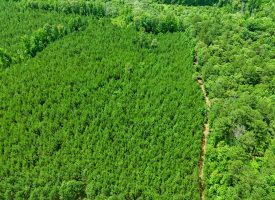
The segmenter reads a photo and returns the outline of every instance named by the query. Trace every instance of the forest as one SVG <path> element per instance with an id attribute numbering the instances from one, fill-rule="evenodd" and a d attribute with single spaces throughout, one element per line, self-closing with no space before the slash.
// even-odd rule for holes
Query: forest
<path id="1" fill-rule="evenodd" d="M 275 3 L 271 0 L 180 0 L 176 1 L 162 0 L 123 0 L 95 1 L 77 0 L 73 1 L 53 0 L 7 0 L 0 3 L 0 57 L 0 199 L 189 199 L 261 199 L 272 200 L 275 196 L 275 36 Z M 199 168 L 205 123 L 209 125 L 203 169 Z M 203 94 L 196 81 L 202 79 L 211 107 L 205 104 Z M 202 181 L 199 176 L 201 169 L 204 175 Z"/>

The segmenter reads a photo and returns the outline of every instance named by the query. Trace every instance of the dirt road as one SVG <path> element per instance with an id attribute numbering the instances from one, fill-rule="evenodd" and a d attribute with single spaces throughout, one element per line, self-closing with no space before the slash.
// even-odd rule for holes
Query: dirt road
<path id="1" fill-rule="evenodd" d="M 208 119 L 205 125 L 204 123 L 204 129 L 202 139 L 202 144 L 200 157 L 199 164 L 199 172 L 200 190 L 200 199 L 203 200 L 204 200 L 204 191 L 205 187 L 204 182 L 203 170 L 204 164 L 204 159 L 206 151 L 206 145 L 207 137 L 209 133 L 209 126 Z M 203 93 L 205 100 L 205 102 L 208 108 L 211 106 L 211 103 L 208 97 L 202 80 L 200 79 L 197 80 L 197 81 Z"/>

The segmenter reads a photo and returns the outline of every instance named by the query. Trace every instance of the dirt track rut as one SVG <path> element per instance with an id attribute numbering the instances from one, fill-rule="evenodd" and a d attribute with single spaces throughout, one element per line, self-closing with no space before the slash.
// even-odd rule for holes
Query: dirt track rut
<path id="1" fill-rule="evenodd" d="M 203 170 L 204 164 L 204 159 L 206 151 L 206 145 L 207 137 L 209 134 L 209 127 L 208 118 L 207 121 L 204 125 L 204 129 L 202 139 L 202 144 L 200 157 L 199 164 L 199 173 L 200 191 L 200 200 L 204 200 L 204 191 L 205 187 L 204 180 Z M 211 103 L 208 97 L 202 80 L 200 79 L 197 80 L 197 81 L 203 93 L 206 105 L 209 108 L 211 105 Z"/>

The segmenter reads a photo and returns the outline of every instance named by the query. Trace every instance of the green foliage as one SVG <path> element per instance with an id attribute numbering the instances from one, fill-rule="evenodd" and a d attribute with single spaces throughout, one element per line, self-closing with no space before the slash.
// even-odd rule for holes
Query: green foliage
<path id="1" fill-rule="evenodd" d="M 134 23 L 137 30 L 140 30 L 145 29 L 143 30 L 149 33 L 155 33 L 155 34 L 159 33 L 163 33 L 180 31 L 182 29 L 181 28 L 178 21 L 177 20 L 174 15 L 161 16 L 153 15 L 145 15 L 147 14 L 134 18 Z"/>
<path id="2" fill-rule="evenodd" d="M 76 16 L 67 16 L 61 13 L 59 14 L 52 12 L 50 13 L 27 9 L 22 9 L 24 8 L 18 6 L 18 4 L 10 2 L 0 1 L 0 15 L 1 21 L 0 26 L 0 30 L 5 30 L 0 32 L 0 46 L 8 52 L 13 57 L 19 57 L 19 55 L 23 54 L 24 48 L 23 38 L 26 34 L 28 37 L 40 28 L 47 24 L 67 24 L 70 19 Z"/>
<path id="3" fill-rule="evenodd" d="M 30 0 L 26 1 L 22 1 L 22 5 L 28 7 L 32 9 L 37 9 L 49 11 L 55 11 L 60 13 L 61 12 L 67 14 L 75 14 L 86 15 L 90 15 L 98 17 L 102 17 L 106 15 L 107 15 L 105 8 L 105 4 L 101 1 L 88 1 L 84 0 L 72 1 L 68 1 L 48 0 L 44 1 L 46 0 L 41 1 L 37 0 Z"/>
<path id="4" fill-rule="evenodd" d="M 205 199 L 274 199 L 274 153 L 275 115 L 274 8 L 275 4 L 272 0 L 223 1 L 156 1 L 164 3 L 175 3 L 189 5 L 218 5 L 213 7 L 187 7 L 176 5 L 149 3 L 145 0 L 136 2 L 128 1 L 78 1 L 38 0 L 36 1 L 21 1 L 21 9 L 10 3 L 0 7 L 1 18 L 8 22 L 0 24 L 5 31 L 1 32 L 0 43 L 8 52 L 19 46 L 19 36 L 33 34 L 34 53 L 40 51 L 51 41 L 56 41 L 35 58 L 1 73 L 0 119 L 1 127 L 1 162 L 6 164 L 1 165 L 0 198 L 12 199 L 43 198 L 133 199 L 184 199 L 198 199 L 198 175 L 197 162 L 199 155 L 204 110 L 201 104 L 202 99 L 192 81 L 192 77 L 202 77 L 212 104 L 208 113 L 211 131 L 207 141 L 207 152 L 205 162 Z M 65 12 L 70 20 L 73 14 L 95 16 L 99 18 L 103 16 L 116 17 L 111 21 L 120 27 L 113 27 L 104 22 L 92 22 L 91 27 L 83 32 L 74 33 L 59 40 L 51 39 L 54 34 L 46 28 L 36 30 L 44 25 L 46 20 L 51 19 L 51 24 L 66 24 L 58 21 Z M 78 21 L 69 24 L 73 31 L 78 30 Z M 8 54 L 3 50 L 1 60 L 9 60 Z M 17 27 L 19 18 L 29 19 L 21 21 L 22 31 Z M 191 65 L 194 60 L 196 72 L 192 74 Z M 195 54 L 189 43 L 196 44 Z M 189 37 L 175 32 L 186 31 Z M 133 31 L 132 26 L 140 32 Z M 38 16 L 37 20 L 33 20 L 34 16 Z M 192 136 L 187 134 L 192 130 Z"/>
<path id="5" fill-rule="evenodd" d="M 270 142 L 274 139 L 274 119 L 275 115 L 274 86 L 274 51 L 274 15 L 272 11 L 275 7 L 271 0 L 261 2 L 255 1 L 228 1 L 223 4 L 224 8 L 210 7 L 205 8 L 201 7 L 186 8 L 181 6 L 161 5 L 155 5 L 138 12 L 134 12 L 134 20 L 140 16 L 147 16 L 145 21 L 150 21 L 150 17 L 156 13 L 160 15 L 169 15 L 173 13 L 175 18 L 180 22 L 182 29 L 187 31 L 196 43 L 196 52 L 194 59 L 197 75 L 203 78 L 207 91 L 212 102 L 212 106 L 209 113 L 211 133 L 208 139 L 206 160 L 205 169 L 206 199 L 247 199 L 251 197 L 255 199 L 259 198 L 270 199 L 274 196 L 273 183 L 269 178 L 271 173 L 260 169 L 267 169 L 267 165 L 263 160 L 268 150 L 274 148 L 274 143 Z M 158 27 L 157 25 L 153 25 L 146 29 L 151 31 L 150 27 Z M 232 156 L 238 154 L 241 158 Z M 254 181 L 248 177 L 254 177 Z M 145 23 L 146 25 L 155 23 Z M 221 156 L 217 156 L 222 151 Z M 239 169 L 238 174 L 235 169 Z"/>
<path id="6" fill-rule="evenodd" d="M 34 57 L 22 63 L 0 72 L 0 164 L 0 196 L 9 199 L 85 199 L 169 199 L 172 195 L 176 199 L 199 199 L 198 168 L 197 164 L 200 152 L 204 104 L 199 88 L 192 78 L 192 49 L 185 34 L 180 33 L 152 35 L 136 32 L 134 27 L 120 29 L 111 25 L 108 20 L 95 21 L 89 19 L 89 25 L 85 30 L 72 33 L 54 42 Z M 145 37 L 150 47 L 140 47 L 139 37 Z"/>
<path id="7" fill-rule="evenodd" d="M 137 45 L 141 48 L 149 48 L 153 49 L 158 47 L 159 44 L 157 39 L 153 37 L 152 36 L 152 35 L 147 34 L 141 31 L 141 33 L 140 31 L 138 36 L 139 37 L 137 37 L 133 39 L 133 43 Z"/>
<path id="8" fill-rule="evenodd" d="M 231 0 L 219 0 L 218 4 L 216 5 L 220 6 L 224 6 L 231 11 L 236 12 L 241 12 L 251 16 L 252 15 L 258 11 L 260 8 L 262 4 L 263 6 L 262 0 L 245 0 L 241 1 Z"/>
<path id="9" fill-rule="evenodd" d="M 192 6 L 190 5 L 195 6 L 201 6 L 212 5 L 219 2 L 217 1 L 219 0 L 157 0 L 155 1 L 163 3 L 178 4 L 187 5 Z"/>
<path id="10" fill-rule="evenodd" d="M 271 142 L 274 137 L 274 130 L 273 123 L 275 115 L 275 103 L 273 98 L 274 94 L 272 83 L 275 71 L 271 72 L 274 61 L 274 46 L 272 40 L 274 28 L 274 24 L 270 15 L 262 15 L 261 10 L 252 17 L 244 13 L 243 15 L 237 14 L 228 14 L 223 10 L 219 10 L 208 11 L 200 15 L 198 26 L 194 26 L 192 32 L 198 41 L 196 46 L 198 64 L 197 69 L 203 78 L 212 103 L 209 116 L 211 131 L 208 141 L 206 161 L 205 164 L 206 198 L 211 199 L 219 198 L 222 199 L 258 199 L 256 198 L 271 199 L 274 195 L 272 188 L 275 186 L 269 180 L 270 173 L 261 169 L 266 168 L 266 163 L 262 162 L 268 148 L 273 148 Z"/>
<path id="11" fill-rule="evenodd" d="M 63 200 L 79 199 L 83 199 L 84 196 L 85 198 L 84 185 L 84 184 L 78 181 L 72 180 L 71 181 L 65 182 L 63 182 L 61 186 L 59 191 L 60 199 Z"/>
<path id="12" fill-rule="evenodd" d="M 6 68 L 10 66 L 12 62 L 12 58 L 4 49 L 0 48 L 0 69 Z"/>
<path id="13" fill-rule="evenodd" d="M 24 42 L 25 50 L 24 49 L 25 54 L 29 55 L 29 56 L 33 57 L 38 53 L 36 52 L 41 52 L 48 44 L 66 35 L 75 31 L 83 30 L 86 26 L 87 25 L 85 21 L 81 20 L 81 18 L 77 17 L 69 20 L 68 25 L 64 25 L 58 24 L 60 25 L 55 25 L 45 24 L 44 27 L 34 32 L 31 36 L 27 37 L 24 38 Z"/>

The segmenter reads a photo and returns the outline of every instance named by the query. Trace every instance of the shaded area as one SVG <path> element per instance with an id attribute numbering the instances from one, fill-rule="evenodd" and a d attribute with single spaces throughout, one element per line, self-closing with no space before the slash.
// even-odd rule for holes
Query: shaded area
<path id="1" fill-rule="evenodd" d="M 206 6 L 213 5 L 219 2 L 219 0 L 157 0 L 157 2 L 161 3 L 176 4 L 192 6 Z"/>

